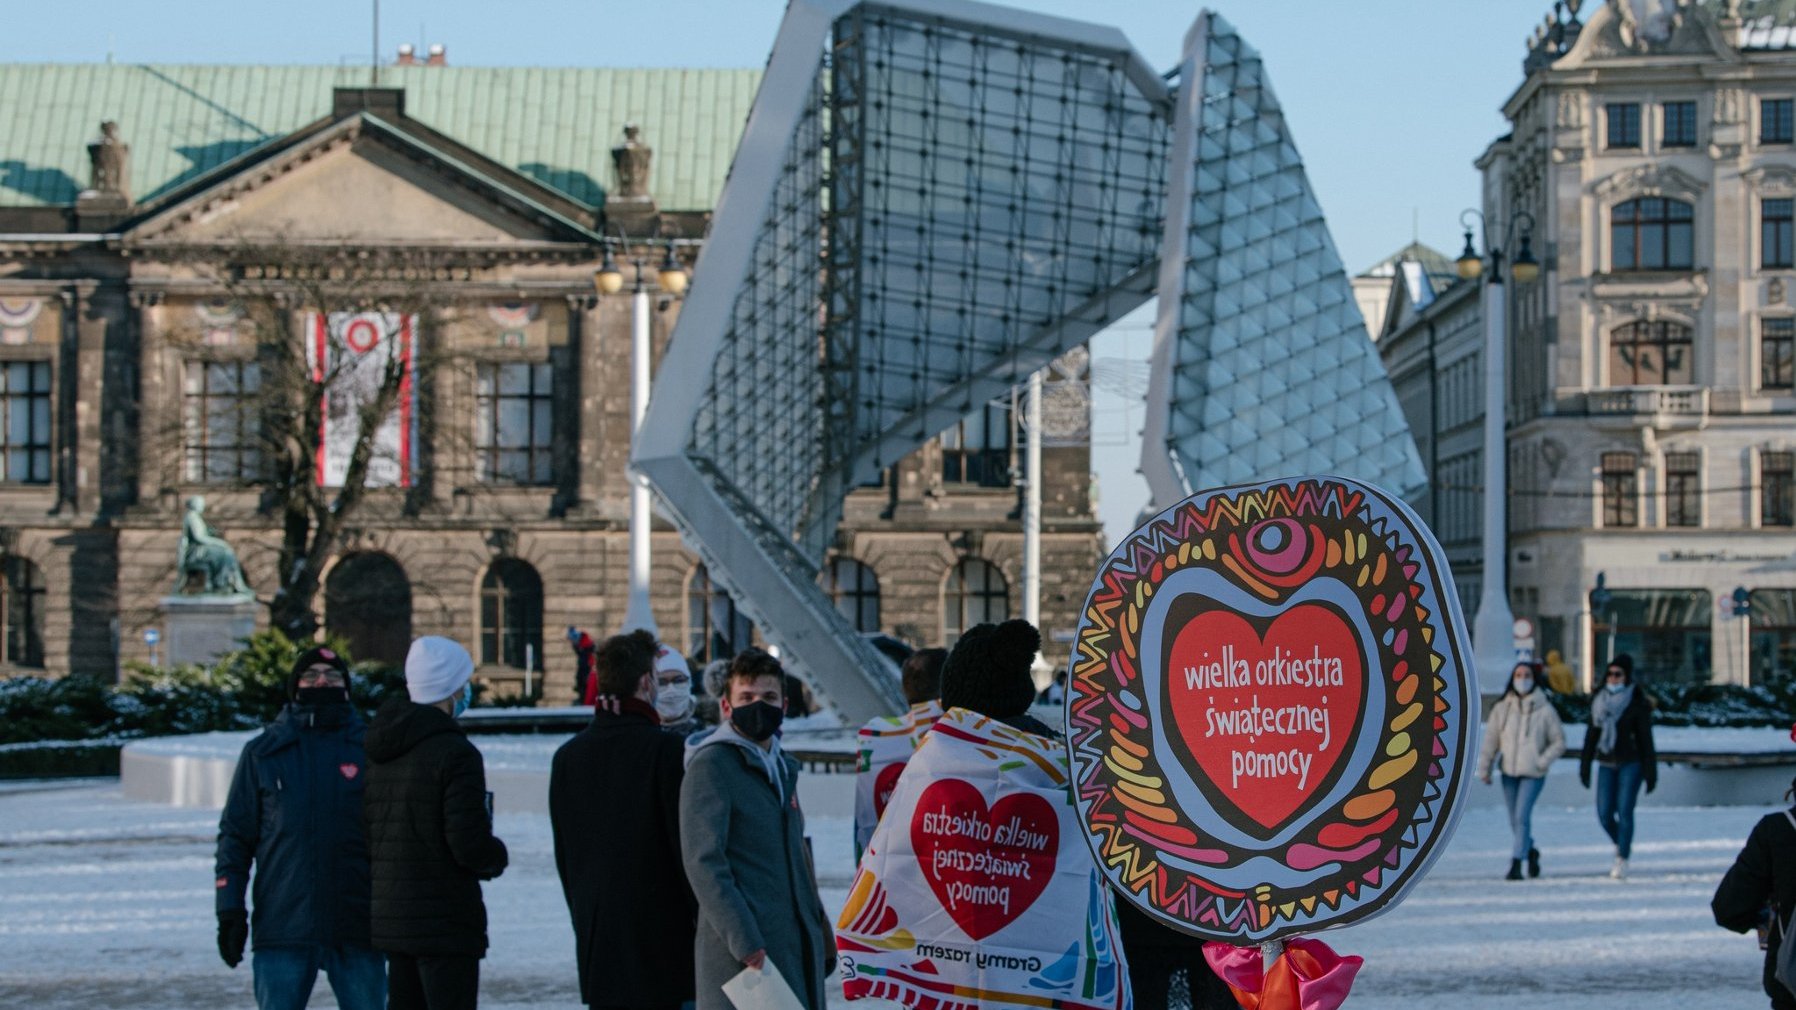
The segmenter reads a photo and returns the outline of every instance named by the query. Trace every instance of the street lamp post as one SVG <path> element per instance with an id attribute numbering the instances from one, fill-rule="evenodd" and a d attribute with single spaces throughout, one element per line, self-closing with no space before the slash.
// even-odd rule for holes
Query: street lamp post
<path id="1" fill-rule="evenodd" d="M 660 637 L 650 597 L 652 512 L 649 487 L 645 476 L 630 469 L 628 597 L 621 632 L 642 629 Z M 631 389 L 631 435 L 633 447 L 646 414 L 651 383 L 650 301 L 644 278 L 644 260 L 639 254 L 630 258 L 635 273 L 632 294 Z M 670 241 L 656 277 L 660 290 L 676 298 L 684 292 L 688 278 Z M 607 241 L 601 266 L 595 274 L 593 283 L 601 295 L 617 294 L 625 282 Z M 622 237 L 627 254 L 631 248 L 627 234 Z"/>
<path id="2" fill-rule="evenodd" d="M 1480 211 L 1468 210 L 1460 218 L 1465 230 L 1465 248 L 1455 265 L 1461 279 L 1484 281 L 1481 303 L 1484 331 L 1485 402 L 1484 407 L 1482 559 L 1481 593 L 1473 630 L 1474 658 L 1483 695 L 1501 694 L 1515 661 L 1513 642 L 1514 618 L 1509 606 L 1506 582 L 1506 386 L 1507 321 L 1502 272 L 1504 255 L 1501 246 L 1489 244 L 1489 229 Z M 1505 233 L 1505 240 L 1520 227 L 1520 248 L 1510 268 L 1513 279 L 1522 285 L 1537 279 L 1540 268 L 1531 251 L 1532 216 L 1518 210 L 1510 217 Z M 1474 246 L 1471 218 L 1477 218 L 1488 250 L 1481 257 Z"/>
<path id="3" fill-rule="evenodd" d="M 1042 422 L 1043 372 L 1039 370 L 1031 373 L 1028 381 L 1024 425 L 1026 438 L 1023 515 L 1023 619 L 1041 631 L 1040 601 L 1041 595 Z M 1049 680 L 1050 667 L 1039 649 L 1032 664 L 1032 670 L 1038 681 Z"/>

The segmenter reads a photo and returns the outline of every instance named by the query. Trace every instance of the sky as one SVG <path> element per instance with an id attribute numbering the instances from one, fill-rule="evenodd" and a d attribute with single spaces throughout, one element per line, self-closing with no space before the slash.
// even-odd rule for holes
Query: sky
<path id="1" fill-rule="evenodd" d="M 1461 245 L 1459 213 L 1480 203 L 1475 158 L 1506 129 L 1499 107 L 1520 83 L 1524 40 L 1552 5 L 1546 0 L 1241 0 L 1216 7 L 1261 52 L 1346 267 L 1356 273 L 1417 238 L 1452 255 Z M 764 63 L 785 6 L 780 0 L 661 0 L 655 3 L 576 0 L 315 0 L 303 4 L 214 0 L 1 0 L 0 62 L 263 63 L 365 65 L 372 58 L 375 8 L 379 11 L 379 52 L 389 61 L 400 43 L 443 44 L 451 64 L 652 67 L 757 67 Z M 1142 410 L 1135 399 L 1114 382 L 1094 392 L 1094 455 L 1103 517 L 1112 542 L 1127 533 L 1146 496 L 1135 470 Z M 1119 26 L 1152 65 L 1170 69 L 1199 5 L 1158 0 L 1098 3 L 1069 0 L 1015 0 L 1027 10 Z M 1093 358 L 1118 375 L 1146 357 L 1151 316 L 1139 315 L 1093 342 Z"/>

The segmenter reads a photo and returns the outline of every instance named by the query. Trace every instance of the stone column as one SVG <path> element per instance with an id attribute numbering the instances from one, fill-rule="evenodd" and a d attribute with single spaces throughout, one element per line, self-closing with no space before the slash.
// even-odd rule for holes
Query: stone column
<path id="1" fill-rule="evenodd" d="M 127 295 L 136 317 L 137 423 L 136 427 L 135 502 L 142 509 L 160 505 L 160 494 L 167 481 L 171 449 L 164 429 L 170 385 L 163 366 L 160 341 L 162 292 L 133 290 Z M 179 390 L 178 379 L 172 387 Z"/>

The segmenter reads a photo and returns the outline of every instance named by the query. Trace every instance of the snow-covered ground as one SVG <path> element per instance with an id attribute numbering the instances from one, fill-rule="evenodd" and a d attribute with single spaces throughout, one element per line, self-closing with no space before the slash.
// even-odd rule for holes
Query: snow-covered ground
<path id="1" fill-rule="evenodd" d="M 1752 940 L 1715 928 L 1706 907 L 1714 887 L 1753 823 L 1772 807 L 1642 808 L 1631 880 L 1617 884 L 1604 877 L 1612 852 L 1588 808 L 1541 808 L 1535 815 L 1546 875 L 1538 881 L 1504 883 L 1509 837 L 1499 808 L 1473 807 L 1431 875 L 1394 912 L 1325 937 L 1336 949 L 1368 959 L 1348 1006 L 1357 1010 L 1392 1010 L 1449 1005 L 1467 1010 L 1678 1010 L 1766 1006 L 1758 985 L 1760 954 Z M 228 971 L 216 957 L 211 880 L 216 811 L 127 802 L 113 780 L 0 783 L 0 1008 L 216 1008 L 253 1006 L 248 965 Z M 572 936 L 553 866 L 549 826 L 542 815 L 500 813 L 496 829 L 511 848 L 512 868 L 486 888 L 493 947 L 482 969 L 482 1006 L 578 1009 Z M 840 907 L 851 871 L 849 824 L 841 818 L 814 818 L 811 825 L 827 907 Z M 321 978 L 313 1006 L 335 1006 Z"/>

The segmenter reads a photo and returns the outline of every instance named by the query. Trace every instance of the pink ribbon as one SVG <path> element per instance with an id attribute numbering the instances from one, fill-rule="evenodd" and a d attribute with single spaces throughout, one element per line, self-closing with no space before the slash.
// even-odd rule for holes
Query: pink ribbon
<path id="1" fill-rule="evenodd" d="M 1268 972 L 1264 968 L 1263 955 L 1258 947 L 1239 947 L 1217 941 L 1204 944 L 1203 953 L 1209 965 L 1227 984 L 1244 1010 L 1336 1010 L 1345 1000 L 1364 958 L 1340 955 L 1320 941 L 1299 937 L 1284 941 L 1284 950 Z"/>

